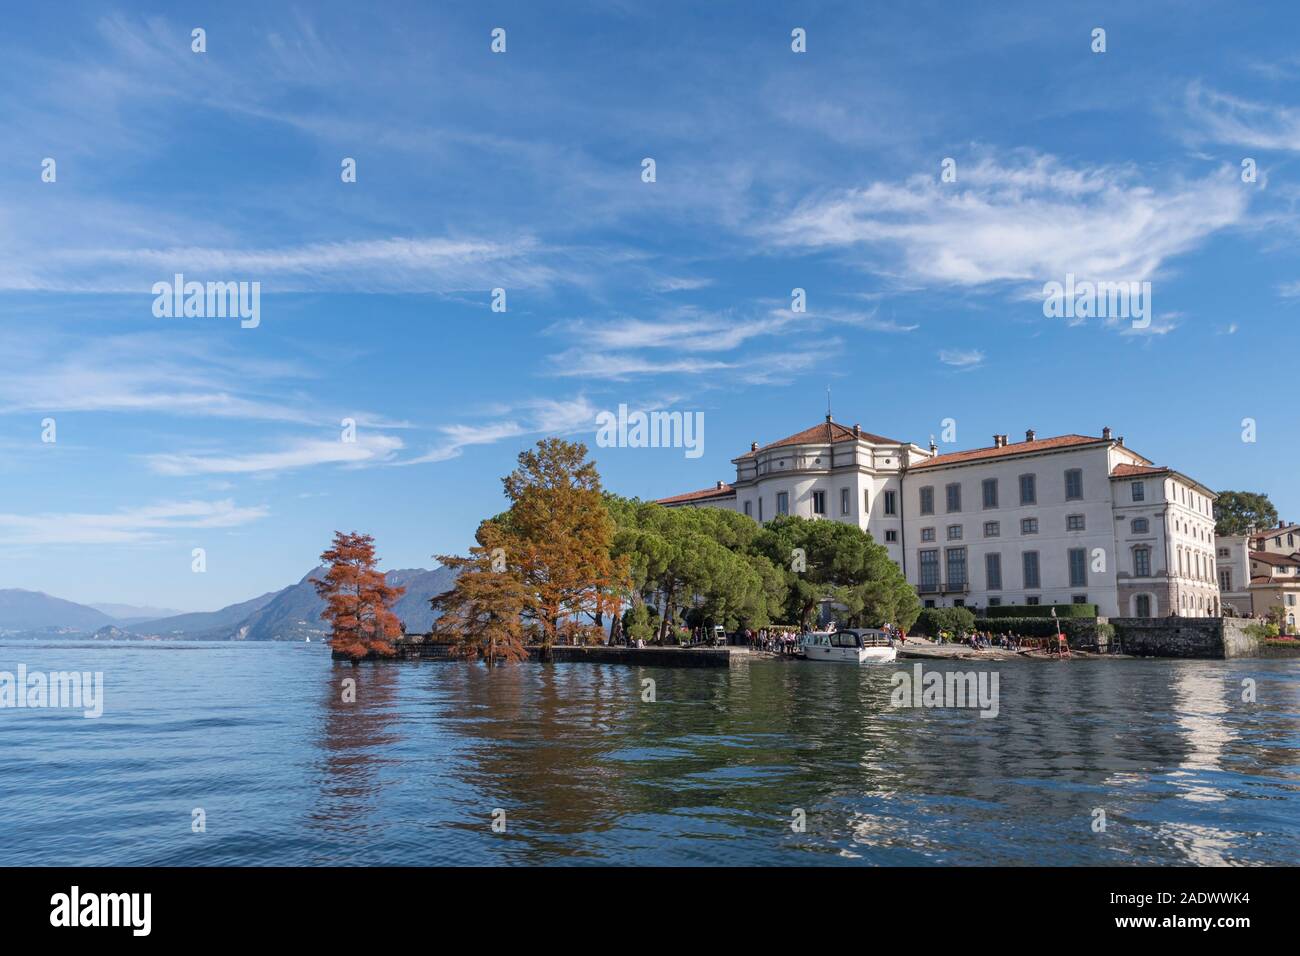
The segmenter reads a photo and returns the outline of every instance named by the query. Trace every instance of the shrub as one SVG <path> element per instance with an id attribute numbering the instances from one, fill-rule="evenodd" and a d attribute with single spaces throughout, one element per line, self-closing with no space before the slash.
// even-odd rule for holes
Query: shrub
<path id="1" fill-rule="evenodd" d="M 932 637 L 937 636 L 941 630 L 954 635 L 974 629 L 975 615 L 970 609 L 963 607 L 948 607 L 946 608 L 923 608 L 911 630 L 917 633 Z"/>

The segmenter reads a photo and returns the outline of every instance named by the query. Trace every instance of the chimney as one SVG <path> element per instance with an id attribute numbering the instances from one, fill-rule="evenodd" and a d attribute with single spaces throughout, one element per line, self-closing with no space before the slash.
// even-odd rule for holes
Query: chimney
<path id="1" fill-rule="evenodd" d="M 1103 440 L 1111 440 L 1112 436 L 1112 432 L 1111 427 L 1107 426 L 1102 428 L 1102 436 Z"/>
<path id="2" fill-rule="evenodd" d="M 1124 444 L 1124 436 L 1119 436 L 1116 440 L 1117 444 L 1122 447 Z"/>
<path id="3" fill-rule="evenodd" d="M 937 445 L 932 435 L 929 444 L 929 450 L 931 455 L 937 454 Z"/>
<path id="4" fill-rule="evenodd" d="M 751 443 L 751 451 L 757 451 L 759 447 L 758 443 L 756 441 Z"/>
<path id="5" fill-rule="evenodd" d="M 1035 431 L 1032 429 L 1027 429 L 1025 435 L 1025 442 L 1033 442 L 1035 439 Z"/>
<path id="6" fill-rule="evenodd" d="M 856 423 L 853 426 L 853 434 L 855 438 L 860 437 L 861 433 L 860 425 Z"/>
<path id="7" fill-rule="evenodd" d="M 716 483 L 716 490 L 722 490 L 724 486 L 724 482 L 719 479 Z"/>

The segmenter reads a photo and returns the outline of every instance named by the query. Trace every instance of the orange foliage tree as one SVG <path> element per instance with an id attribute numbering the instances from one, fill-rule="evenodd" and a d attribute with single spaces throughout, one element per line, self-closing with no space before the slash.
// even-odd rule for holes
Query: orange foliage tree
<path id="1" fill-rule="evenodd" d="M 590 622 L 618 611 L 620 593 L 629 586 L 627 558 L 611 556 L 615 525 L 605 505 L 598 474 L 585 446 L 549 437 L 518 456 L 518 468 L 502 480 L 510 509 L 480 524 L 471 558 L 440 557 L 444 564 L 465 568 L 452 592 L 435 599 L 435 609 L 456 611 L 456 616 L 438 629 L 445 634 L 467 626 L 474 635 L 490 623 L 499 641 L 518 626 L 524 635 L 548 648 L 559 640 L 586 642 L 600 638 L 600 629 Z"/>
<path id="2" fill-rule="evenodd" d="M 401 634 L 401 623 L 390 607 L 404 592 L 405 588 L 389 586 L 383 573 L 377 569 L 373 538 L 368 534 L 335 532 L 332 547 L 321 554 L 321 561 L 327 565 L 324 578 L 311 580 L 315 590 L 327 603 L 321 616 L 331 624 L 330 647 L 356 661 L 372 653 L 391 657 L 395 652 L 391 642 Z"/>
<path id="3" fill-rule="evenodd" d="M 525 604 L 525 592 L 518 574 L 506 568 L 499 527 L 484 521 L 477 536 L 480 545 L 471 549 L 471 557 L 436 556 L 440 563 L 459 572 L 452 589 L 431 599 L 432 607 L 441 613 L 434 625 L 434 633 L 451 641 L 454 655 L 472 660 L 481 659 L 489 665 L 527 660 L 522 615 Z"/>
<path id="4" fill-rule="evenodd" d="M 599 475 L 585 445 L 548 437 L 518 456 L 519 467 L 503 479 L 504 490 L 512 506 L 502 518 L 506 564 L 519 575 L 525 591 L 525 615 L 531 635 L 547 648 L 560 637 L 574 643 L 598 639 L 599 629 L 581 619 L 616 613 L 619 591 L 627 586 L 628 572 L 625 560 L 611 556 L 615 525 L 604 503 Z"/>

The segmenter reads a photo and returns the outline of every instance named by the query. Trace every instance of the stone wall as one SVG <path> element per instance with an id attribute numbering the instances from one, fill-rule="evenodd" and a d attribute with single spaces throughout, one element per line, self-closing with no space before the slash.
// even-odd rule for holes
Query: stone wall
<path id="1" fill-rule="evenodd" d="M 1250 622 L 1231 618 L 1208 618 L 1166 617 L 1162 618 L 1111 618 L 1110 623 L 1115 629 L 1114 650 L 1128 655 L 1175 658 L 1221 659 L 1260 656 L 1259 642 L 1244 632 Z"/>

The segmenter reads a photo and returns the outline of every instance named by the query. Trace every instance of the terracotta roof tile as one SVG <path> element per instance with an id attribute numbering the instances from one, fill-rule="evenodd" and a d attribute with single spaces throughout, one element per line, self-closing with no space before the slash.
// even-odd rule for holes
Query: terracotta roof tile
<path id="1" fill-rule="evenodd" d="M 737 460 L 753 457 L 763 451 L 778 447 L 808 444 L 827 444 L 858 440 L 863 440 L 875 444 L 903 445 L 908 443 L 863 431 L 855 435 L 853 428 L 831 421 L 827 421 L 741 455 Z"/>
<path id="2" fill-rule="evenodd" d="M 1253 551 L 1249 553 L 1251 560 L 1274 566 L 1283 567 L 1296 565 L 1300 566 L 1300 559 L 1292 555 L 1286 555 L 1257 551 Z"/>
<path id="3" fill-rule="evenodd" d="M 1003 446 L 993 446 L 939 455 L 910 466 L 910 470 L 914 470 L 989 459 L 1068 447 L 1100 443 L 1106 440 L 1101 438 L 1078 435 L 1065 435 L 1031 441 L 1009 443 Z"/>
<path id="4" fill-rule="evenodd" d="M 723 499 L 736 496 L 734 487 L 726 483 L 721 483 L 722 487 L 715 487 L 654 500 L 658 504 L 680 504 L 697 501 L 702 501 L 712 499 Z"/>
<path id="5" fill-rule="evenodd" d="M 1152 466 L 1146 466 L 1130 464 L 1119 464 L 1111 471 L 1111 477 L 1129 477 L 1169 473 L 1170 469 L 1164 467 Z"/>

